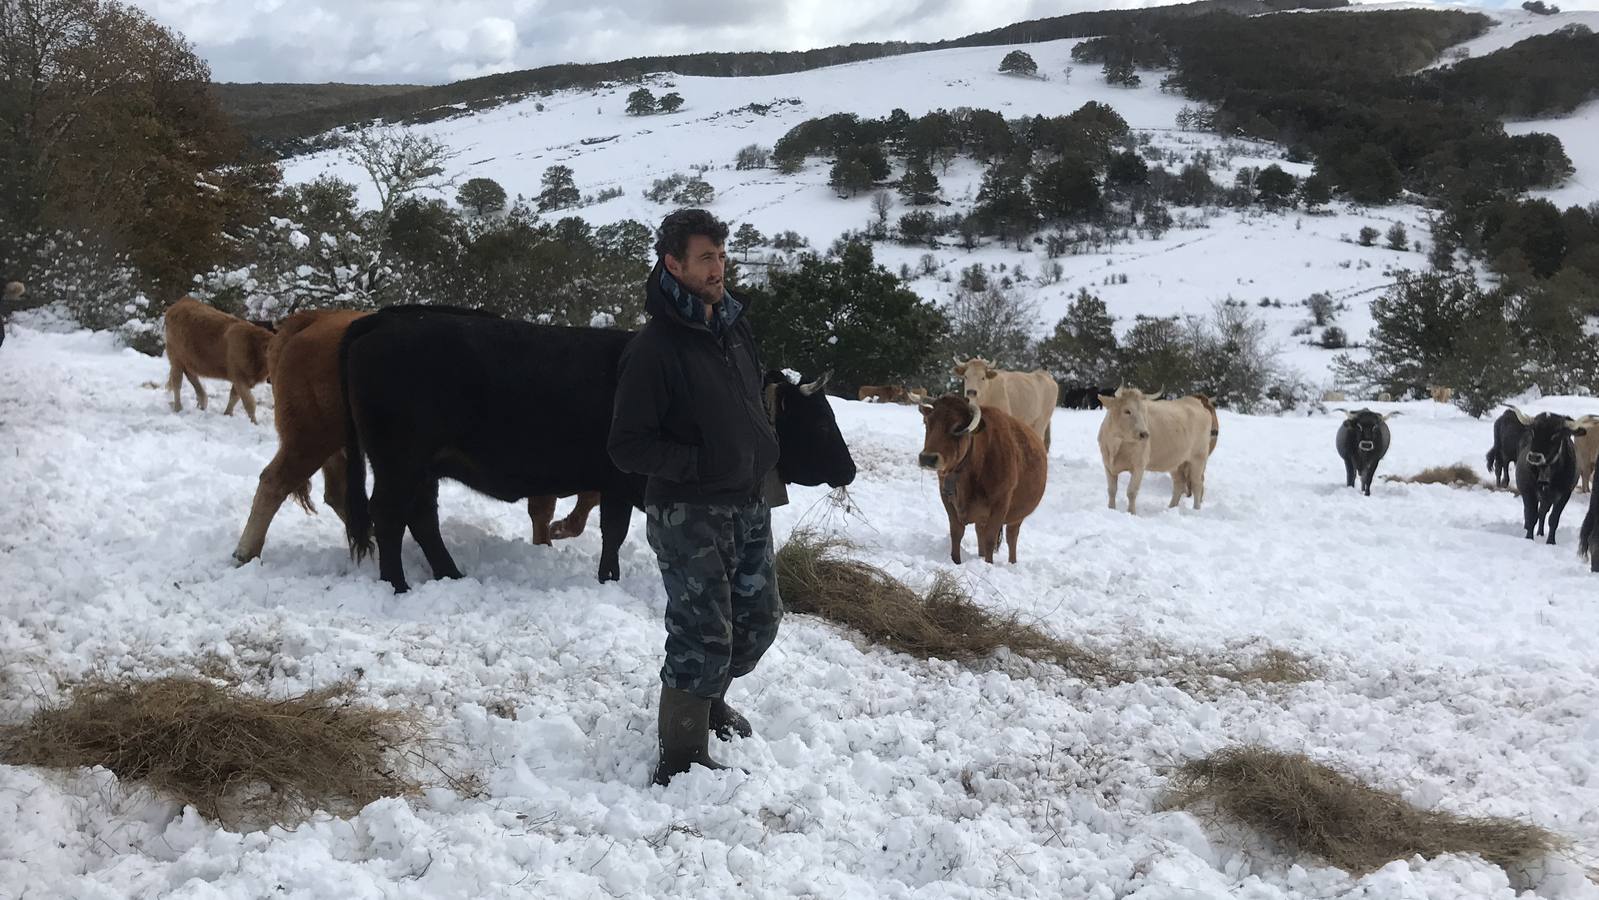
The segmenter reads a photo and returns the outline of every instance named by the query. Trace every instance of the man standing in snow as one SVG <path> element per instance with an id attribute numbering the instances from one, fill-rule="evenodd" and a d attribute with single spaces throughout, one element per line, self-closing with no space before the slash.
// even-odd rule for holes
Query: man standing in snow
<path id="1" fill-rule="evenodd" d="M 723 770 L 708 754 L 708 734 L 750 736 L 752 727 L 724 699 L 731 680 L 750 673 L 775 638 L 782 611 L 773 565 L 770 511 L 761 488 L 778 461 L 778 443 L 762 400 L 762 369 L 745 312 L 748 302 L 728 292 L 724 284 L 727 226 L 703 209 L 679 209 L 661 222 L 656 243 L 658 258 L 646 285 L 647 324 L 628 346 L 621 359 L 608 447 L 612 459 L 621 470 L 646 475 L 647 538 L 656 554 L 667 594 L 665 655 L 658 724 L 659 761 L 652 780 L 662 786 L 694 764 Z"/>

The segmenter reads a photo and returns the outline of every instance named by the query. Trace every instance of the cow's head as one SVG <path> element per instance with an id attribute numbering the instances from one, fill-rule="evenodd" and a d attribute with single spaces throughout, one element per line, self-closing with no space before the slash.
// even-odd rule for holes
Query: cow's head
<path id="1" fill-rule="evenodd" d="M 997 377 L 999 372 L 989 361 L 974 357 L 966 361 L 954 360 L 953 374 L 963 379 L 964 385 L 964 395 L 969 398 L 977 398 L 984 382 Z"/>
<path id="2" fill-rule="evenodd" d="M 1369 409 L 1351 411 L 1339 409 L 1346 414 L 1345 426 L 1351 431 L 1355 447 L 1361 452 L 1373 452 L 1377 447 L 1380 440 L 1384 421 L 1400 413 L 1379 414 Z"/>
<path id="3" fill-rule="evenodd" d="M 961 464 L 969 452 L 973 435 L 981 432 L 984 427 L 980 408 L 972 398 L 948 394 L 933 402 L 920 404 L 926 432 L 923 449 L 918 458 L 920 467 L 937 470 L 943 475 Z"/>
<path id="4" fill-rule="evenodd" d="M 857 469 L 848 447 L 838 427 L 824 390 L 829 373 L 809 383 L 793 384 L 782 372 L 772 371 L 765 376 L 767 403 L 771 409 L 780 448 L 778 470 L 785 483 L 814 486 L 824 483 L 831 487 L 843 487 L 853 482 Z"/>
<path id="5" fill-rule="evenodd" d="M 1106 415 L 1106 420 L 1112 433 L 1121 439 L 1128 442 L 1149 440 L 1149 431 L 1147 413 L 1147 399 L 1141 390 L 1135 387 L 1125 386 L 1118 389 L 1114 395 L 1097 395 Z"/>
<path id="6" fill-rule="evenodd" d="M 1573 435 L 1579 436 L 1588 433 L 1585 428 L 1569 417 L 1553 413 L 1541 413 L 1534 418 L 1516 409 L 1516 417 L 1526 429 L 1521 438 L 1519 457 L 1525 464 L 1539 471 L 1539 481 L 1549 481 L 1554 469 L 1567 452 Z"/>
<path id="7" fill-rule="evenodd" d="M 26 288 L 24 284 L 16 281 L 12 281 L 5 284 L 3 291 L 3 300 L 10 302 L 16 302 L 26 294 Z"/>

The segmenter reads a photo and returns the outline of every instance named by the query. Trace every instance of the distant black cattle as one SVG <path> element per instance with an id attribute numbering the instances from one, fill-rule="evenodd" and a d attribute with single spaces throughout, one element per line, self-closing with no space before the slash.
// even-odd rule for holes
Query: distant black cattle
<path id="1" fill-rule="evenodd" d="M 1554 544 L 1559 521 L 1576 483 L 1577 471 L 1573 436 L 1587 433 L 1568 416 L 1544 412 L 1534 418 L 1515 412 L 1524 429 L 1516 458 L 1515 480 L 1524 505 L 1524 525 L 1527 539 L 1533 539 L 1535 523 L 1539 536 L 1544 534 L 1546 517 L 1548 522 L 1548 544 Z"/>
<path id="2" fill-rule="evenodd" d="M 1099 398 L 1100 394 L 1114 395 L 1115 390 L 1089 386 L 1087 387 L 1063 387 L 1061 397 L 1061 406 L 1068 409 L 1092 410 L 1103 408 Z"/>
<path id="3" fill-rule="evenodd" d="M 358 559 L 371 551 L 375 534 L 381 577 L 399 591 L 407 589 L 400 554 L 401 537 L 408 526 L 437 578 L 461 577 L 440 536 L 437 505 L 438 479 L 449 478 L 508 503 L 532 496 L 600 491 L 602 550 L 597 574 L 602 582 L 620 577 L 618 552 L 629 528 L 632 509 L 643 504 L 644 478 L 618 471 L 606 450 L 619 358 L 633 333 L 618 330 L 541 326 L 464 310 L 436 307 L 396 307 L 351 323 L 340 345 L 340 369 L 344 387 L 348 459 L 347 536 Z M 770 387 L 781 449 L 779 473 L 792 483 L 842 485 L 852 481 L 856 470 L 819 384 L 796 386 L 783 381 Z M 365 486 L 365 458 L 371 458 L 373 487 L 369 503 Z"/>
<path id="4" fill-rule="evenodd" d="M 1495 479 L 1496 486 L 1502 488 L 1508 487 L 1511 482 L 1511 469 L 1515 464 L 1525 426 L 1522 422 L 1522 414 L 1512 406 L 1506 410 L 1494 423 L 1494 444 L 1487 453 L 1487 467 Z"/>
<path id="5" fill-rule="evenodd" d="M 1354 487 L 1358 473 L 1363 494 L 1370 497 L 1372 483 L 1378 464 L 1390 448 L 1391 436 L 1386 420 L 1395 413 L 1383 415 L 1365 408 L 1354 412 L 1345 411 L 1346 417 L 1337 430 L 1335 444 L 1337 451 L 1345 463 L 1347 487 Z"/>

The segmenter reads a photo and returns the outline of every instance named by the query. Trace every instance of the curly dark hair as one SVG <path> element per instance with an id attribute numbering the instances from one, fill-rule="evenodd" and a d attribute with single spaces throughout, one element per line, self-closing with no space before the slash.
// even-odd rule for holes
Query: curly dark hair
<path id="1" fill-rule="evenodd" d="M 687 208 L 673 211 L 663 219 L 658 229 L 655 249 L 658 255 L 663 257 L 669 254 L 681 260 L 685 254 L 690 237 L 697 235 L 706 236 L 719 246 L 725 244 L 729 231 L 728 226 L 705 209 Z"/>

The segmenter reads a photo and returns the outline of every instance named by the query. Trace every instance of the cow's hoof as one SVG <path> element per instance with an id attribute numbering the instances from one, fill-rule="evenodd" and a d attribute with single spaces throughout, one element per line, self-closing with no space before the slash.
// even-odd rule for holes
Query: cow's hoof
<path id="1" fill-rule="evenodd" d="M 231 558 L 233 562 L 234 567 L 241 567 L 251 562 L 254 557 L 242 555 L 236 551 L 232 554 Z"/>

